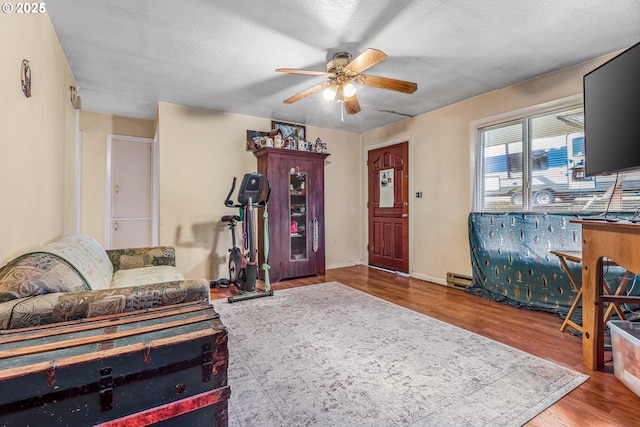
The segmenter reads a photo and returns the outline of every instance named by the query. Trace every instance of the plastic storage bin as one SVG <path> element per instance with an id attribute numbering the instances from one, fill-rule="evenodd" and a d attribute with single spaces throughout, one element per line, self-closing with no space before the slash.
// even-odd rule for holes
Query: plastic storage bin
<path id="1" fill-rule="evenodd" d="M 637 395 L 640 396 L 640 323 L 634 323 L 627 321 L 616 321 L 612 320 L 607 323 L 611 332 L 612 347 L 614 370 L 615 376 Z"/>

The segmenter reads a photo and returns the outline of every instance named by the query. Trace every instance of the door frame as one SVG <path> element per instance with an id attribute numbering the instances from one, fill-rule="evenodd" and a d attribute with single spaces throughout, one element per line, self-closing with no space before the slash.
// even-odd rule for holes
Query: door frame
<path id="1" fill-rule="evenodd" d="M 84 135 L 82 130 L 80 128 L 80 110 L 77 108 L 75 115 L 75 129 L 76 135 L 75 150 L 75 204 L 74 208 L 75 222 L 75 233 L 81 233 L 82 229 L 82 200 L 83 181 L 82 177 L 83 171 L 83 146 L 84 142 L 83 139 Z"/>
<path id="2" fill-rule="evenodd" d="M 369 243 L 369 215 L 368 196 L 369 192 L 368 167 L 367 163 L 369 151 L 378 149 L 407 142 L 408 146 L 408 163 L 409 167 L 408 188 L 408 196 L 412 201 L 413 189 L 413 144 L 411 136 L 407 136 L 370 145 L 365 146 L 363 152 L 364 160 L 363 164 L 364 200 L 363 242 L 364 260 L 364 264 L 372 268 L 378 268 L 369 264 L 369 260 L 367 246 Z M 413 252 L 413 248 L 414 242 L 412 234 L 413 226 L 413 204 L 410 200 L 409 204 L 408 233 L 409 238 L 408 249 L 408 271 L 408 275 L 411 275 L 412 270 Z M 397 274 L 406 274 L 397 271 Z"/>
<path id="3" fill-rule="evenodd" d="M 111 236 L 110 223 L 112 202 L 111 191 L 112 167 L 112 142 L 114 139 L 128 142 L 149 143 L 151 147 L 151 172 L 152 176 L 151 189 L 151 246 L 158 246 L 158 198 L 158 142 L 157 137 L 151 138 L 139 137 L 115 134 L 107 134 L 106 141 L 106 160 L 105 183 L 105 200 L 104 223 L 104 247 L 108 250 L 111 246 Z"/>

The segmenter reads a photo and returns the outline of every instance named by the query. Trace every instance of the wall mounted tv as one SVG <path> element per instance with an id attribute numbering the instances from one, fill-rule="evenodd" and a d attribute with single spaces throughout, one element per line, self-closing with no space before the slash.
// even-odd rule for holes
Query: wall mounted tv
<path id="1" fill-rule="evenodd" d="M 640 168 L 640 42 L 585 75 L 583 79 L 585 126 L 585 172 L 587 176 L 603 175 Z"/>

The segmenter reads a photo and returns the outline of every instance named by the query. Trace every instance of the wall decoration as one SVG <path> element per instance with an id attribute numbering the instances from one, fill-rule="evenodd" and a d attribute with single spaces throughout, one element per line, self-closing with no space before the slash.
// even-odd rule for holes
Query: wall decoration
<path id="1" fill-rule="evenodd" d="M 269 137 L 269 132 L 251 130 L 247 130 L 246 143 L 246 151 L 254 151 L 266 145 L 266 142 Z"/>
<path id="2" fill-rule="evenodd" d="M 394 170 L 393 168 L 380 171 L 380 195 L 379 208 L 389 208 L 394 207 L 394 184 L 393 180 L 394 176 Z"/>
<path id="3" fill-rule="evenodd" d="M 290 137 L 297 139 L 301 141 L 305 141 L 306 133 L 306 127 L 302 125 L 299 125 L 291 123 L 272 121 L 272 129 L 277 129 L 281 130 L 283 139 Z"/>
<path id="4" fill-rule="evenodd" d="M 75 86 L 70 86 L 70 101 L 74 109 L 81 109 L 81 99 L 79 95 L 78 94 L 77 87 Z"/>
<path id="5" fill-rule="evenodd" d="M 28 59 L 23 59 L 21 66 L 21 82 L 22 90 L 24 94 L 27 98 L 31 96 L 31 78 L 32 80 L 31 72 Z"/>

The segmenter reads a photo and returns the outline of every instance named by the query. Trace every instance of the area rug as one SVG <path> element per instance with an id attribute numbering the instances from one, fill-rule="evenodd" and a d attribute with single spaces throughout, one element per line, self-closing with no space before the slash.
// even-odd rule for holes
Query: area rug
<path id="1" fill-rule="evenodd" d="M 229 425 L 242 427 L 303 426 L 515 426 L 522 425 L 586 380 L 588 376 L 340 284 L 333 282 L 278 291 L 271 297 L 232 303 L 217 299 L 213 303 L 229 333 L 229 382 L 231 389 L 229 404 Z"/>

